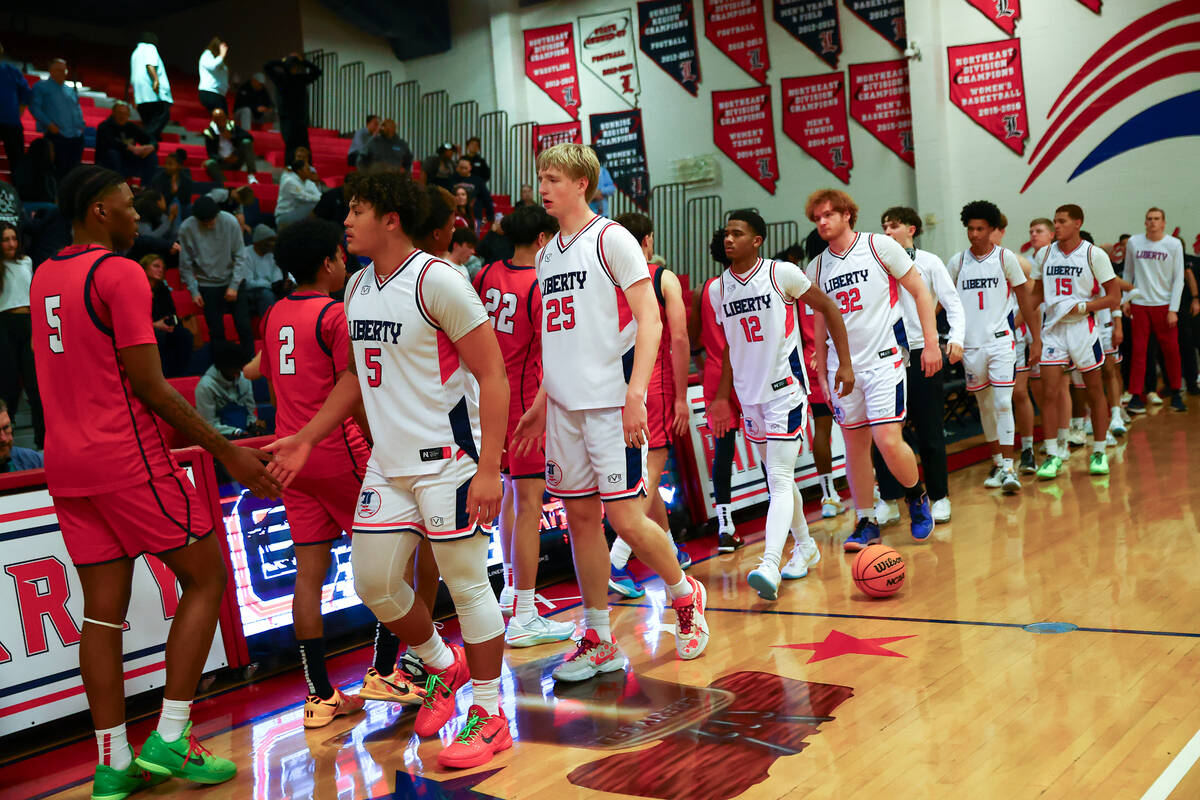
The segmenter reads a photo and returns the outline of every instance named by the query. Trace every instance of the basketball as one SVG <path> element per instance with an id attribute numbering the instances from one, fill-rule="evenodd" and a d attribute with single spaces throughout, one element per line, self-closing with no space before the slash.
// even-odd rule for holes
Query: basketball
<path id="1" fill-rule="evenodd" d="M 887 597 L 897 593 L 904 583 L 905 573 L 905 564 L 901 555 L 893 549 L 881 544 L 871 545 L 860 551 L 852 566 L 852 575 L 855 585 L 867 596 L 875 598 Z"/>

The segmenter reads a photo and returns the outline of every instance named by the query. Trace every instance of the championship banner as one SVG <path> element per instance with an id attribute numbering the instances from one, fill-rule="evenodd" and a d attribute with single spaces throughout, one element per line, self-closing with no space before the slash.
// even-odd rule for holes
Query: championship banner
<path id="1" fill-rule="evenodd" d="M 591 144 L 600 157 L 600 161 L 608 170 L 615 185 L 641 209 L 648 212 L 650 188 L 641 109 L 590 115 Z"/>
<path id="2" fill-rule="evenodd" d="M 640 84 L 637 68 L 631 14 L 628 9 L 599 14 L 578 17 L 583 65 L 631 107 L 637 107 L 640 90 Z"/>
<path id="3" fill-rule="evenodd" d="M 777 178 L 779 174 L 771 105 L 771 91 L 768 87 L 712 92 L 714 142 L 723 153 L 737 163 L 739 167 L 771 194 L 775 193 Z"/>
<path id="4" fill-rule="evenodd" d="M 693 96 L 697 96 L 700 79 L 700 65 L 698 55 L 692 0 L 644 0 L 638 3 L 639 23 L 639 44 L 641 51 L 666 72 Z"/>
<path id="5" fill-rule="evenodd" d="M 853 166 L 845 95 L 845 82 L 841 71 L 829 74 L 782 79 L 783 112 L 783 132 L 810 156 L 845 183 L 849 184 L 850 170 Z"/>
<path id="6" fill-rule="evenodd" d="M 905 23 L 904 0 L 845 0 L 847 7 L 858 17 L 902 52 L 907 48 Z"/>
<path id="7" fill-rule="evenodd" d="M 574 118 L 579 119 L 580 92 L 577 73 L 572 23 L 524 30 L 525 58 L 525 74 L 531 80 Z"/>
<path id="8" fill-rule="evenodd" d="M 583 143 L 581 122 L 573 122 L 559 123 L 544 125 L 538 124 L 534 126 L 533 139 L 534 158 L 544 150 L 556 144 L 563 143 L 574 143 L 579 144 Z"/>
<path id="9" fill-rule="evenodd" d="M 1016 22 L 1020 19 L 1020 0 L 968 0 L 969 3 L 982 13 L 1002 30 L 1010 36 L 1014 35 Z"/>
<path id="10" fill-rule="evenodd" d="M 836 0 L 774 0 L 774 20 L 832 68 L 837 68 L 838 58 L 842 50 Z"/>
<path id="11" fill-rule="evenodd" d="M 996 42 L 948 47 L 949 89 L 951 101 L 974 121 L 1019 155 L 1023 155 L 1025 143 L 1029 136 L 1021 60 L 1020 39 L 1014 38 Z"/>
<path id="12" fill-rule="evenodd" d="M 707 425 L 702 386 L 690 385 L 687 391 L 687 400 L 690 412 L 689 429 L 694 457 L 707 518 L 715 517 L 711 471 L 714 453 L 714 438 Z M 755 450 L 744 438 L 743 430 L 736 431 L 731 486 L 731 509 L 736 511 L 768 501 L 768 490 L 764 473 Z M 794 469 L 796 484 L 802 488 L 819 484 L 819 476 L 811 450 L 813 421 L 810 414 Z M 834 477 L 845 475 L 845 452 L 840 426 L 834 425 L 830 442 Z"/>
<path id="13" fill-rule="evenodd" d="M 770 66 L 766 37 L 762 0 L 705 0 L 705 35 L 715 46 L 760 83 L 766 84 L 766 73 Z"/>
<path id="14" fill-rule="evenodd" d="M 913 144 L 911 107 L 907 61 L 901 60 L 849 65 L 850 91 L 850 115 L 876 138 L 911 166 L 915 164 Z"/>

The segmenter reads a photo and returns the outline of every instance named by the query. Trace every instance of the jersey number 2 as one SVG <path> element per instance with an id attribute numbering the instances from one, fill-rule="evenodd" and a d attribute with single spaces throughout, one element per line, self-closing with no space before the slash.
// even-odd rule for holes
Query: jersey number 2
<path id="1" fill-rule="evenodd" d="M 560 330 L 569 330 L 575 328 L 575 316 L 573 306 L 573 296 L 569 295 L 560 298 L 551 298 L 546 301 L 546 332 L 556 332 Z"/>
<path id="2" fill-rule="evenodd" d="M 293 327 L 289 326 L 282 326 L 279 331 L 279 375 L 292 375 L 296 374 L 295 362 L 292 354 L 295 348 L 295 336 Z"/>
<path id="3" fill-rule="evenodd" d="M 47 323 L 52 332 L 48 335 L 48 342 L 51 352 L 61 354 L 64 350 L 61 334 L 61 321 L 58 315 L 58 310 L 61 305 L 61 295 L 54 295 L 45 297 L 45 310 Z"/>
<path id="4" fill-rule="evenodd" d="M 382 380 L 382 366 L 380 360 L 381 352 L 381 348 L 365 348 L 363 352 L 364 354 L 364 361 L 367 371 L 367 382 L 370 387 L 380 387 Z"/>
<path id="5" fill-rule="evenodd" d="M 496 331 L 510 334 L 514 332 L 513 317 L 516 311 L 518 299 L 514 293 L 502 293 L 493 286 L 487 290 L 485 300 L 485 310 L 491 318 Z"/>
<path id="6" fill-rule="evenodd" d="M 764 341 L 760 331 L 761 327 L 761 322 L 758 316 L 753 316 L 749 317 L 742 317 L 740 321 L 747 342 L 760 342 Z"/>

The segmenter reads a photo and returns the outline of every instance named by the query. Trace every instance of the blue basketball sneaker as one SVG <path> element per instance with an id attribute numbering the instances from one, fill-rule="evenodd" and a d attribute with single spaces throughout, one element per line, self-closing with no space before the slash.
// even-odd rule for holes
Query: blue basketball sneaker
<path id="1" fill-rule="evenodd" d="M 930 502 L 927 494 L 922 494 L 919 498 L 907 501 L 910 515 L 910 528 L 912 537 L 916 540 L 923 540 L 929 537 L 935 526 L 931 510 Z"/>
<path id="2" fill-rule="evenodd" d="M 691 566 L 692 560 L 689 554 L 676 544 L 675 546 L 676 550 L 676 556 L 681 570 L 686 570 Z"/>
<path id="3" fill-rule="evenodd" d="M 854 531 L 843 543 L 844 552 L 857 552 L 865 549 L 868 545 L 880 543 L 881 539 L 879 527 L 875 522 L 864 517 L 858 519 Z"/>
<path id="4" fill-rule="evenodd" d="M 610 578 L 608 583 L 610 591 L 616 592 L 626 598 L 635 599 L 645 595 L 645 590 L 633 577 L 627 568 L 620 569 L 610 565 Z"/>

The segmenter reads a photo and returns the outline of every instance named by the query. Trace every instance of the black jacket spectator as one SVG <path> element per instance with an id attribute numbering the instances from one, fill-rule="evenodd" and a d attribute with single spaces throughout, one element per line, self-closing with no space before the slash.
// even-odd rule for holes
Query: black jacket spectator
<path id="1" fill-rule="evenodd" d="M 111 115 L 97 126 L 95 142 L 95 163 L 106 166 L 127 177 L 139 176 L 144 185 L 149 182 L 158 166 L 155 141 L 140 126 L 129 120 L 128 107 L 118 103 Z M 148 146 L 154 149 L 144 155 L 139 155 L 129 150 L 130 146 Z"/>
<path id="2" fill-rule="evenodd" d="M 367 145 L 365 152 L 361 153 L 358 160 L 358 168 L 363 169 L 377 163 L 392 164 L 402 167 L 406 172 L 410 171 L 413 159 L 413 155 L 407 142 L 403 139 L 394 135 L 390 138 L 381 133 L 371 139 Z"/>
<path id="3" fill-rule="evenodd" d="M 292 163 L 296 146 L 309 147 L 307 127 L 309 123 L 308 86 L 322 76 L 322 68 L 302 58 L 296 53 L 292 53 L 285 59 L 276 59 L 264 64 L 264 72 L 276 86 L 277 91 L 279 126 L 286 145 L 285 163 Z"/>
<path id="4" fill-rule="evenodd" d="M 180 149 L 166 155 L 163 167 L 155 174 L 150 183 L 151 188 L 158 190 L 164 197 L 168 205 L 175 203 L 180 207 L 180 219 L 188 213 L 194 192 L 192 178 L 189 169 L 183 166 L 186 158 L 186 152 Z"/>
<path id="5" fill-rule="evenodd" d="M 481 140 L 474 136 L 466 141 L 464 153 L 465 157 L 470 159 L 472 166 L 472 176 L 477 177 L 486 183 L 490 180 L 491 174 L 490 167 L 481 154 Z"/>
<path id="6" fill-rule="evenodd" d="M 204 129 L 203 134 L 207 154 L 210 159 L 220 159 L 219 148 L 220 135 L 214 123 Z M 253 136 L 231 120 L 226 124 L 232 128 L 232 140 L 235 150 L 244 142 L 253 142 Z"/>
<path id="7" fill-rule="evenodd" d="M 263 83 L 258 82 L 257 78 L 251 78 L 238 88 L 235 97 L 234 109 L 250 108 L 256 122 L 261 120 L 261 114 L 258 108 L 274 108 L 274 102 L 269 92 Z"/>

